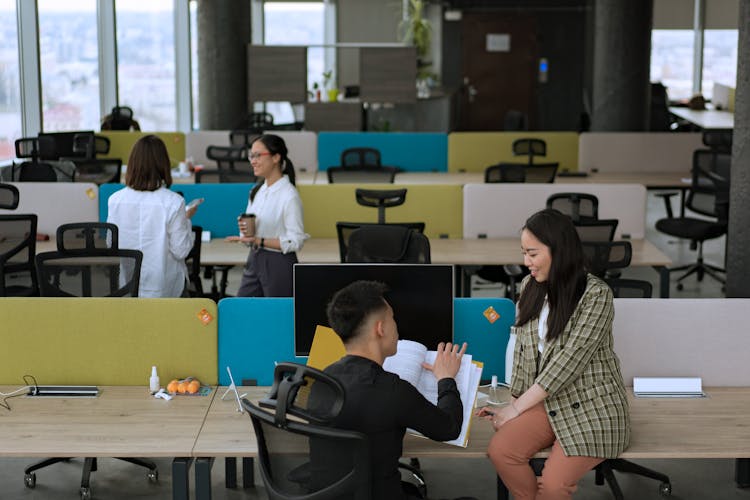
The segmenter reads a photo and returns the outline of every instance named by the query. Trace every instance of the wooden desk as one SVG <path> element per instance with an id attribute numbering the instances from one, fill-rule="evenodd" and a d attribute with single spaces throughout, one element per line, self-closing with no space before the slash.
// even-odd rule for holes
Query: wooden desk
<path id="1" fill-rule="evenodd" d="M 704 129 L 734 129 L 734 117 L 733 112 L 716 110 L 692 110 L 688 108 L 680 107 L 670 107 L 669 112 L 674 115 L 690 122 Z"/>
<path id="2" fill-rule="evenodd" d="M 460 267 L 488 265 L 523 264 L 523 259 L 520 249 L 520 240 L 516 238 L 501 238 L 497 239 L 434 239 L 430 240 L 432 264 L 453 264 Z M 669 276 L 668 267 L 671 263 L 671 259 L 646 239 L 630 240 L 633 252 L 631 266 L 651 266 L 660 274 L 660 297 L 669 297 Z M 210 243 L 203 243 L 201 251 L 201 263 L 205 265 L 245 265 L 249 248 L 241 244 L 214 238 Z M 298 255 L 300 263 L 339 263 L 340 259 L 338 243 L 337 239 L 320 239 L 314 238 L 306 241 Z"/>
<path id="3" fill-rule="evenodd" d="M 154 398 L 149 395 L 145 384 L 138 387 L 100 387 L 100 395 L 95 398 L 64 398 L 20 397 L 9 399 L 11 411 L 0 408 L 0 457 L 173 457 L 173 498 L 188 498 L 188 471 L 194 446 L 215 393 L 204 397 L 176 397 L 169 401 Z M 16 388 L 4 386 L 1 391 L 8 392 Z"/>

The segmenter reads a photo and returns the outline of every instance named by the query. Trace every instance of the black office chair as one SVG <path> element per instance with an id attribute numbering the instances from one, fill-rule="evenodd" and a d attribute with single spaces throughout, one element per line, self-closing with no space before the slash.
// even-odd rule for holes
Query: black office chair
<path id="1" fill-rule="evenodd" d="M 612 290 L 615 298 L 651 298 L 653 294 L 653 286 L 649 281 L 633 279 L 619 278 L 605 279 L 605 280 Z"/>
<path id="2" fill-rule="evenodd" d="M 666 193 L 661 195 L 665 200 L 668 217 L 656 221 L 656 230 L 669 235 L 691 240 L 691 249 L 699 251 L 696 263 L 671 268 L 669 272 L 678 271 L 686 271 L 677 281 L 677 290 L 683 289 L 682 280 L 694 273 L 700 282 L 706 274 L 723 284 L 726 280 L 717 273 L 724 273 L 725 269 L 703 262 L 703 241 L 717 238 L 726 234 L 728 225 L 729 179 L 721 176 L 712 170 L 716 163 L 716 157 L 724 154 L 708 150 L 696 150 L 694 154 L 691 186 L 685 201 L 685 208 L 711 219 L 690 217 L 674 217 L 669 199 L 674 193 Z"/>
<path id="3" fill-rule="evenodd" d="M 208 146 L 206 153 L 207 158 L 215 162 L 218 170 L 219 182 L 224 183 L 255 183 L 257 179 L 253 172 L 252 167 L 247 157 L 247 146 Z"/>
<path id="4" fill-rule="evenodd" d="M 515 140 L 512 144 L 513 156 L 528 156 L 528 165 L 532 165 L 534 156 L 546 156 L 546 143 L 544 140 L 536 138 L 522 138 Z"/>
<path id="5" fill-rule="evenodd" d="M 34 260 L 36 252 L 37 214 L 9 214 L 0 216 L 0 297 L 15 296 L 39 296 L 39 290 Z M 2 208 L 16 209 L 18 203 L 17 198 L 18 190 L 9 189 L 4 185 L 0 184 L 0 193 L 10 192 L 10 196 L 4 195 L 0 196 L 10 202 Z"/>
<path id="6" fill-rule="evenodd" d="M 553 183 L 560 163 L 547 163 L 525 164 L 501 162 L 501 163 L 485 168 L 485 183 L 510 183 L 514 182 L 519 183 Z"/>
<path id="7" fill-rule="evenodd" d="M 265 130 L 268 130 L 274 128 L 274 119 L 272 114 L 268 112 L 263 111 L 261 112 L 252 112 L 247 115 L 232 129 L 234 130 L 239 129 L 252 130 L 260 134 Z"/>
<path id="8" fill-rule="evenodd" d="M 192 229 L 194 236 L 194 244 L 186 258 L 186 263 L 188 271 L 188 293 L 190 297 L 204 297 L 201 274 L 201 250 L 202 226 L 193 225 Z"/>
<path id="9" fill-rule="evenodd" d="M 331 424 L 341 411 L 345 400 L 344 388 L 336 379 L 314 368 L 293 363 L 278 363 L 274 371 L 274 383 L 268 396 L 256 405 L 243 398 L 242 405 L 251 418 L 258 443 L 260 472 L 270 500 L 313 500 L 335 498 L 366 500 L 371 498 L 371 472 L 368 437 L 362 433 L 334 428 Z"/>
<path id="10" fill-rule="evenodd" d="M 616 219 L 598 219 L 596 220 L 581 220 L 573 222 L 580 239 L 583 242 L 609 242 L 613 240 L 619 221 Z"/>
<path id="11" fill-rule="evenodd" d="M 705 129 L 702 133 L 702 143 L 714 152 L 731 154 L 733 138 L 733 129 Z"/>
<path id="12" fill-rule="evenodd" d="M 583 193 L 564 192 L 566 193 L 556 193 L 549 196 L 546 202 L 546 208 L 550 208 L 555 209 L 568 216 L 575 222 L 583 220 L 588 221 L 598 219 L 598 198 L 594 195 Z"/>
<path id="13" fill-rule="evenodd" d="M 15 141 L 16 158 L 30 158 L 30 161 L 26 161 L 12 167 L 12 178 L 21 182 L 57 182 L 58 179 L 57 172 L 51 164 L 39 161 L 40 155 L 40 138 L 22 138 Z"/>
<path id="14" fill-rule="evenodd" d="M 108 121 L 101 126 L 103 130 L 109 129 L 110 130 L 129 131 L 132 129 L 136 131 L 140 131 L 140 127 L 138 123 L 133 117 L 133 109 L 127 106 L 115 106 L 113 108 Z"/>
<path id="15" fill-rule="evenodd" d="M 385 224 L 385 209 L 388 208 L 402 205 L 405 201 L 407 189 L 384 190 L 356 189 L 355 196 L 357 203 L 363 206 L 374 207 L 378 209 L 378 224 Z"/>
<path id="16" fill-rule="evenodd" d="M 431 263 L 429 239 L 423 234 L 399 225 L 378 225 L 363 226 L 352 232 L 349 238 L 346 261 L 350 263 L 406 263 L 427 264 Z"/>
<path id="17" fill-rule="evenodd" d="M 393 183 L 397 172 L 396 167 L 380 166 L 355 166 L 351 167 L 345 166 L 339 166 L 335 167 L 330 167 L 326 170 L 329 183 L 354 183 L 358 184 L 365 183 Z"/>
<path id="18" fill-rule="evenodd" d="M 58 252 L 81 251 L 93 250 L 114 249 L 119 248 L 119 233 L 118 228 L 115 224 L 103 222 L 81 222 L 79 223 L 70 223 L 61 225 L 57 228 L 56 235 L 56 244 Z"/>
<path id="19" fill-rule="evenodd" d="M 262 129 L 235 129 L 230 132 L 230 145 L 235 146 L 242 146 L 246 148 L 249 148 L 253 141 L 262 134 Z"/>
<path id="20" fill-rule="evenodd" d="M 355 147 L 343 150 L 340 157 L 340 165 L 343 167 L 365 167 L 363 166 L 377 167 L 381 167 L 381 155 L 378 149 L 366 147 Z"/>
<path id="21" fill-rule="evenodd" d="M 377 225 L 377 223 L 371 223 L 338 222 L 336 223 L 338 242 L 339 242 L 340 260 L 343 263 L 347 262 L 347 258 L 349 245 L 349 240 L 352 233 L 363 226 Z M 424 233 L 425 223 L 421 222 L 404 222 L 400 223 L 380 224 L 383 225 L 389 225 L 402 226 L 420 233 Z"/>
<path id="22" fill-rule="evenodd" d="M 90 182 L 99 185 L 107 183 L 120 183 L 122 174 L 122 161 L 118 158 L 111 158 L 107 159 L 81 159 L 71 160 L 75 165 L 75 182 Z"/>
<path id="23" fill-rule="evenodd" d="M 77 154 L 71 159 L 93 159 L 100 155 L 105 155 L 109 153 L 111 143 L 108 137 L 97 135 L 91 132 L 84 132 L 73 135 L 72 151 Z"/>
<path id="24" fill-rule="evenodd" d="M 0 209 L 15 210 L 18 206 L 20 199 L 20 194 L 18 188 L 12 184 L 0 183 Z"/>
<path id="25" fill-rule="evenodd" d="M 218 169 L 209 169 L 203 168 L 195 171 L 195 184 L 204 183 L 220 183 L 220 175 Z"/>
<path id="26" fill-rule="evenodd" d="M 589 272 L 601 278 L 605 278 L 607 272 L 616 269 L 622 269 L 629 266 L 632 258 L 632 247 L 630 241 L 581 241 Z"/>

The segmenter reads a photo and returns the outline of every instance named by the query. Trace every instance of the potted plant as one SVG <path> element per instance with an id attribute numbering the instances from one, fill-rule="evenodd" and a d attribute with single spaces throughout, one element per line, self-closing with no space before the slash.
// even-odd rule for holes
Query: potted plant
<path id="1" fill-rule="evenodd" d="M 338 88 L 335 87 L 331 88 L 330 85 L 333 78 L 333 70 L 329 69 L 323 73 L 323 85 L 326 90 L 329 103 L 330 102 L 336 102 L 338 98 Z"/>
<path id="2" fill-rule="evenodd" d="M 429 71 L 431 64 L 427 59 L 431 43 L 432 28 L 429 20 L 424 17 L 424 10 L 425 4 L 424 0 L 409 0 L 408 12 L 407 16 L 401 23 L 400 28 L 403 34 L 402 41 L 406 43 L 410 43 L 415 46 L 417 53 L 417 63 L 418 79 L 425 79 L 433 75 Z"/>

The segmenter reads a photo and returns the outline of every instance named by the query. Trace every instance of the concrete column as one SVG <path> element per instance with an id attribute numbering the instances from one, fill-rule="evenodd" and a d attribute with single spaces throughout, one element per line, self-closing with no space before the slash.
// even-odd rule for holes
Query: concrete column
<path id="1" fill-rule="evenodd" d="M 597 0 L 594 4 L 594 55 L 592 125 L 593 131 L 642 131 L 648 129 L 650 100 L 649 73 L 650 69 L 651 32 L 653 11 L 653 0 Z"/>
<path id="2" fill-rule="evenodd" d="M 750 0 L 740 0 L 738 23 L 739 30 L 738 51 L 738 65 L 736 85 L 730 192 L 729 228 L 727 239 L 727 280 L 726 293 L 727 297 L 750 297 L 750 136 L 750 63 L 748 57 L 750 50 Z"/>
<path id="3" fill-rule="evenodd" d="M 199 110 L 200 127 L 204 130 L 215 130 L 230 129 L 236 126 L 248 112 L 246 46 L 251 42 L 251 27 L 250 0 L 201 0 L 197 5 Z"/>

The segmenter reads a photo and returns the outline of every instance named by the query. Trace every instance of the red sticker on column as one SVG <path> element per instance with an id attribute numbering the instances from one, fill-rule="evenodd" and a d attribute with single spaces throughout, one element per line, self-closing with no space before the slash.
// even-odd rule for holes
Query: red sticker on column
<path id="1" fill-rule="evenodd" d="M 499 319 L 501 319 L 499 313 L 494 309 L 495 308 L 491 306 L 489 307 L 483 311 L 483 314 L 490 323 L 492 324 Z"/>
<path id="2" fill-rule="evenodd" d="M 197 316 L 200 321 L 205 325 L 208 325 L 213 319 L 212 315 L 205 309 L 202 309 L 202 310 L 198 312 Z"/>

